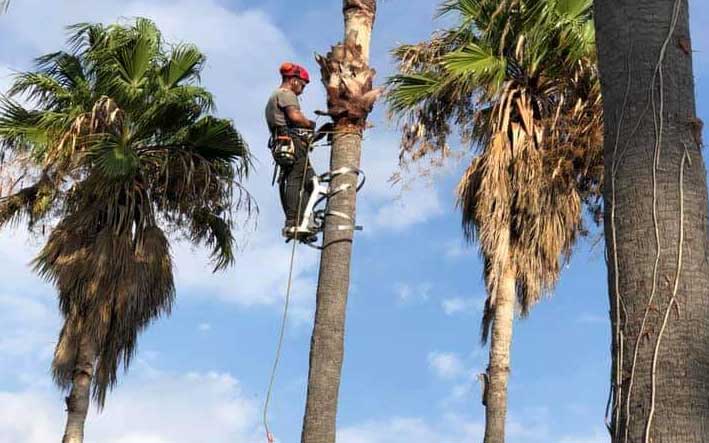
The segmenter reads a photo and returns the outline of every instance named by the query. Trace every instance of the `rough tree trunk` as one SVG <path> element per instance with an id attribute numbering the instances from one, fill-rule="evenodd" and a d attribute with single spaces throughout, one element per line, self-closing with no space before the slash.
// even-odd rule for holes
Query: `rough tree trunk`
<path id="1" fill-rule="evenodd" d="M 507 407 L 507 389 L 510 370 L 510 351 L 512 339 L 514 314 L 516 299 L 516 280 L 514 267 L 509 266 L 502 276 L 497 292 L 491 328 L 489 366 L 487 371 L 488 379 L 488 384 L 486 388 L 484 401 L 486 408 L 486 421 L 484 443 L 505 443 L 505 426 Z"/>
<path id="2" fill-rule="evenodd" d="M 609 421 L 614 443 L 688 443 L 709 442 L 709 267 L 707 263 L 707 192 L 705 167 L 701 152 L 701 123 L 696 117 L 687 0 L 595 0 L 595 18 L 605 120 L 605 222 L 613 343 L 612 398 Z"/>
<path id="3" fill-rule="evenodd" d="M 62 443 L 83 443 L 84 431 L 84 426 L 90 402 L 90 390 L 94 369 L 95 353 L 95 349 L 90 339 L 84 337 L 81 341 L 73 374 L 72 387 L 69 395 L 66 399 L 67 411 L 67 421 Z"/>
<path id="4" fill-rule="evenodd" d="M 307 396 L 301 443 L 334 443 L 336 436 L 336 421 L 338 397 L 344 349 L 345 314 L 350 276 L 350 266 L 353 231 L 345 227 L 352 225 L 355 218 L 355 208 L 357 175 L 343 174 L 334 179 L 332 185 L 333 189 L 346 184 L 350 185 L 349 189 L 334 196 L 328 201 L 328 211 L 337 212 L 326 217 L 316 302 L 314 328 L 311 343 Z M 318 57 L 323 79 L 328 95 L 328 112 L 334 121 L 336 134 L 333 139 L 330 167 L 333 171 L 344 167 L 359 168 L 362 136 L 367 116 L 379 94 L 378 90 L 372 90 L 374 71 L 368 67 L 369 43 L 376 10 L 376 0 L 343 0 L 343 11 L 345 18 L 345 42 L 337 45 L 324 57 Z M 348 219 L 336 214 L 345 214 Z"/>

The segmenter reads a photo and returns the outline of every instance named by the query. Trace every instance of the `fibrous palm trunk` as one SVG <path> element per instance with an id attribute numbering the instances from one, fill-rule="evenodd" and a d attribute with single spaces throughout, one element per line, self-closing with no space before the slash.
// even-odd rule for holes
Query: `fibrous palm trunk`
<path id="1" fill-rule="evenodd" d="M 709 442 L 709 266 L 707 262 L 707 199 L 706 173 L 701 151 L 701 123 L 696 117 L 687 0 L 595 0 L 595 18 L 605 120 L 605 226 L 613 339 L 612 402 L 609 421 L 614 443 L 674 443 Z"/>
<path id="2" fill-rule="evenodd" d="M 90 402 L 90 393 L 91 385 L 94 369 L 94 364 L 96 353 L 95 347 L 92 343 L 90 338 L 84 336 L 81 341 L 74 369 L 72 381 L 72 387 L 69 395 L 66 399 L 67 411 L 67 421 L 62 443 L 83 443 L 84 431 L 84 426 Z"/>
<path id="3" fill-rule="evenodd" d="M 354 174 L 348 173 L 336 177 L 331 184 L 333 190 L 347 184 L 349 188 L 329 198 L 323 239 L 323 244 L 316 301 L 316 308 L 310 355 L 307 396 L 301 443 L 334 443 L 336 436 L 336 420 L 339 390 L 344 350 L 345 313 L 350 279 L 350 267 L 353 232 L 350 228 L 355 221 L 356 183 L 358 177 Z M 330 167 L 333 172 L 344 167 L 359 169 L 362 135 L 367 117 L 379 93 L 371 89 L 374 71 L 368 68 L 369 45 L 376 9 L 376 0 L 343 0 L 343 11 L 345 18 L 345 42 L 333 47 L 326 57 L 318 57 L 328 95 L 328 111 L 335 123 L 335 134 L 333 138 Z"/>
<path id="4" fill-rule="evenodd" d="M 486 407 L 486 417 L 484 443 L 505 443 L 505 424 L 507 408 L 507 389 L 510 370 L 510 351 L 512 339 L 513 324 L 516 301 L 516 280 L 515 271 L 513 265 L 508 265 L 500 280 L 495 299 L 495 305 L 491 327 L 489 365 L 487 372 L 488 379 L 484 395 L 484 403 Z"/>

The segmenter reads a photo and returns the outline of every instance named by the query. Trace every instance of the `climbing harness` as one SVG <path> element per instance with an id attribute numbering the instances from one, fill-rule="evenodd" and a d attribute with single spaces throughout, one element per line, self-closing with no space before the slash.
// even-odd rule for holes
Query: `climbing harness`
<path id="1" fill-rule="evenodd" d="M 277 167 L 284 168 L 292 166 L 296 160 L 296 147 L 293 139 L 294 135 L 307 141 L 313 137 L 313 130 L 290 128 L 292 129 L 278 128 L 271 136 L 268 142 L 269 149 L 270 149 L 275 163 Z"/>
<path id="2" fill-rule="evenodd" d="M 300 224 L 293 227 L 286 241 L 296 240 L 309 246 L 318 249 L 323 249 L 312 244 L 317 240 L 317 235 L 325 229 L 361 231 L 362 227 L 355 224 L 354 220 L 346 214 L 326 208 L 318 209 L 319 205 L 327 201 L 333 196 L 351 188 L 350 184 L 341 185 L 333 189 L 331 185 L 332 181 L 340 175 L 351 174 L 357 175 L 359 179 L 354 191 L 359 192 L 364 185 L 366 180 L 364 172 L 356 168 L 344 167 L 315 176 L 311 179 L 313 189 L 300 220 Z M 301 137 L 306 143 L 306 157 L 314 146 L 313 140 L 318 139 L 318 134 L 331 136 L 336 131 L 321 131 L 315 132 L 308 129 L 289 129 L 285 131 L 279 131 L 270 138 L 269 143 L 275 163 L 272 185 L 278 180 L 283 179 L 284 168 L 291 166 L 296 161 L 295 146 L 292 136 Z M 325 220 L 327 216 L 335 216 L 347 220 L 351 224 L 325 227 Z M 301 200 L 305 186 L 301 186 L 300 196 Z M 310 162 L 306 161 L 305 169 Z"/>

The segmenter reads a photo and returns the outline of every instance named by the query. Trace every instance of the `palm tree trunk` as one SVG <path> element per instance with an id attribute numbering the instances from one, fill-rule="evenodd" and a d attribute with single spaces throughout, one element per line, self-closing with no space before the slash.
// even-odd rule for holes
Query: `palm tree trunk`
<path id="1" fill-rule="evenodd" d="M 67 421 L 62 443 L 82 443 L 84 435 L 84 426 L 90 402 L 90 391 L 94 368 L 94 364 L 96 352 L 90 338 L 84 336 L 81 341 L 75 366 L 70 394 L 66 399 L 67 409 Z"/>
<path id="2" fill-rule="evenodd" d="M 709 265 L 707 261 L 707 196 L 706 173 L 701 151 L 701 123 L 696 117 L 687 0 L 595 0 L 595 18 L 605 120 L 605 226 L 613 339 L 612 400 L 610 423 L 614 443 L 676 443 L 709 442 Z"/>
<path id="3" fill-rule="evenodd" d="M 505 424 L 507 408 L 507 390 L 510 368 L 510 351 L 512 338 L 514 314 L 516 299 L 516 281 L 514 267 L 510 264 L 501 278 L 495 299 L 495 304 L 492 323 L 490 342 L 490 351 L 488 373 L 488 383 L 486 387 L 484 400 L 486 407 L 486 422 L 484 443 L 505 443 Z"/>
<path id="4" fill-rule="evenodd" d="M 353 231 L 349 229 L 338 229 L 353 224 L 355 213 L 357 175 L 345 174 L 335 178 L 331 184 L 334 189 L 347 184 L 350 188 L 329 198 L 328 211 L 334 212 L 326 218 L 316 300 L 316 310 L 311 345 L 306 406 L 302 434 L 302 443 L 334 443 L 336 436 L 336 421 L 338 398 L 344 350 L 345 313 L 350 279 L 350 267 Z M 338 46 L 349 53 L 350 59 L 338 58 L 334 50 L 324 59 L 318 60 L 325 71 L 328 64 L 339 64 L 347 69 L 323 73 L 323 80 L 328 90 L 328 109 L 335 121 L 335 135 L 333 139 L 330 169 L 334 171 L 344 167 L 359 168 L 362 136 L 367 114 L 357 116 L 334 109 L 339 105 L 347 105 L 338 94 L 340 80 L 333 72 L 349 72 L 352 62 L 367 66 L 369 55 L 369 44 L 376 8 L 376 0 L 343 0 L 343 11 L 345 18 L 345 45 Z M 350 52 L 350 44 L 358 45 L 362 51 Z M 336 214 L 345 214 L 347 219 Z"/>

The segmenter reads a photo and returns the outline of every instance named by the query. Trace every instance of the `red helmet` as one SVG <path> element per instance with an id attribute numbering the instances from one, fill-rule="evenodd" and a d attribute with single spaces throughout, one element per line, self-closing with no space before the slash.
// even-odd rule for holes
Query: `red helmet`
<path id="1" fill-rule="evenodd" d="M 286 77 L 295 77 L 300 79 L 306 82 L 306 84 L 310 82 L 310 77 L 308 71 L 303 67 L 299 65 L 288 62 L 284 62 L 280 67 L 280 72 L 281 76 Z"/>

